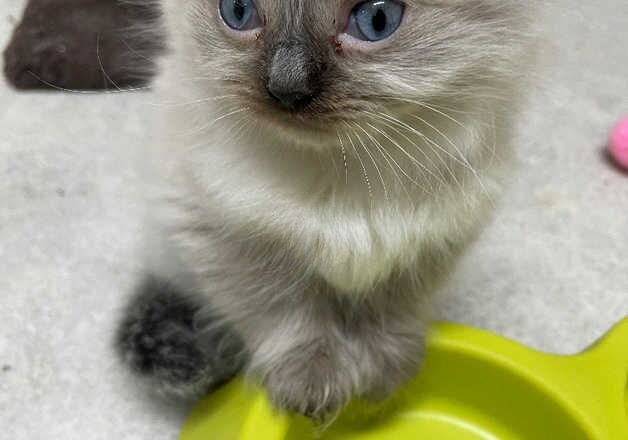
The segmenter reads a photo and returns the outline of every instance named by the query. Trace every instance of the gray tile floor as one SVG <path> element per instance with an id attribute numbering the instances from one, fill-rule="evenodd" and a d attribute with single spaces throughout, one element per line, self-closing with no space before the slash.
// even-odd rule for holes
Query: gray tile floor
<path id="1" fill-rule="evenodd" d="M 144 399 L 112 358 L 110 342 L 115 315 L 136 273 L 135 250 L 141 227 L 139 216 L 140 180 L 134 169 L 147 116 L 151 110 L 149 94 L 81 96 L 39 93 L 17 94 L 0 81 L 0 415 L 1 437 L 16 440 L 52 439 L 83 440 L 175 439 L 185 412 L 183 406 Z M 628 111 L 628 4 L 623 0 L 584 2 L 560 0 L 547 7 L 546 34 L 536 85 L 522 121 L 519 138 L 521 165 L 494 221 L 464 261 L 449 287 L 436 299 L 439 316 L 493 330 L 538 348 L 564 353 L 583 348 L 628 312 L 628 176 L 618 173 L 603 160 L 601 150 L 611 125 Z M 0 0 L 0 42 L 3 46 L 11 28 L 9 16 L 18 17 L 24 0 Z"/>

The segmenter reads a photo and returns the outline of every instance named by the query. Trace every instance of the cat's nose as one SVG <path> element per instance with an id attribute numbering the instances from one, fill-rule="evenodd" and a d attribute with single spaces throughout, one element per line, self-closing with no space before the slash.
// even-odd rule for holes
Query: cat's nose
<path id="1" fill-rule="evenodd" d="M 274 90 L 269 86 L 267 86 L 267 91 L 271 98 L 283 107 L 292 111 L 297 111 L 301 110 L 311 103 L 314 97 L 311 93 L 295 91 Z"/>
<path id="2" fill-rule="evenodd" d="M 318 56 L 315 50 L 300 42 L 284 42 L 273 49 L 267 75 L 266 89 L 272 100 L 284 108 L 291 111 L 299 111 L 308 106 L 314 99 L 320 88 L 321 69 L 321 63 L 317 60 Z"/>

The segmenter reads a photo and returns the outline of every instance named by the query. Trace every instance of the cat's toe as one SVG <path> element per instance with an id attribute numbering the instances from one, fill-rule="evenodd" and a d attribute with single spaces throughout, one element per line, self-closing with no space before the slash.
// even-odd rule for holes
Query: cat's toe
<path id="1" fill-rule="evenodd" d="M 286 411 L 298 413 L 315 421 L 322 422 L 334 416 L 348 403 L 351 393 L 351 378 L 346 374 L 325 356 L 321 355 L 307 359 L 294 360 L 287 360 L 279 365 L 265 376 L 264 382 L 271 400 L 278 408 Z"/>

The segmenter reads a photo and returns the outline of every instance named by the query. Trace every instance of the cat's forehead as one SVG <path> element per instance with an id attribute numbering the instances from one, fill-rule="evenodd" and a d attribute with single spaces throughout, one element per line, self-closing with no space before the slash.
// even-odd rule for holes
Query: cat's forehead
<path id="1" fill-rule="evenodd" d="M 290 12 L 297 15 L 308 11 L 325 11 L 333 9 L 347 0 L 256 0 L 256 3 L 263 8 L 273 10 L 280 10 L 288 13 Z"/>
<path id="2" fill-rule="evenodd" d="M 268 30 L 276 36 L 283 37 L 290 35 L 302 35 L 307 34 L 315 39 L 332 36 L 339 31 L 338 27 L 346 23 L 352 9 L 363 0 L 255 0 L 256 5 L 266 21 Z M 391 0 L 401 2 L 408 8 L 413 8 L 420 0 Z"/>
<path id="3" fill-rule="evenodd" d="M 267 40 L 276 42 L 281 40 L 290 39 L 308 40 L 312 42 L 321 42 L 336 34 L 336 24 L 338 19 L 339 9 L 343 8 L 347 0 L 256 0 L 257 5 L 266 22 Z"/>
<path id="4" fill-rule="evenodd" d="M 346 0 L 256 0 L 263 13 L 269 21 L 282 24 L 296 26 L 302 26 L 319 22 L 327 18 L 335 17 L 338 9 L 342 7 Z"/>

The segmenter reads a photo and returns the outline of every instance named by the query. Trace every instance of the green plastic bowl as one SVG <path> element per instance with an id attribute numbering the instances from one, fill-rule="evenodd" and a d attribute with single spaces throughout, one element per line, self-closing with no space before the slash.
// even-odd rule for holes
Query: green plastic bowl
<path id="1" fill-rule="evenodd" d="M 324 440 L 395 440 L 414 439 L 445 440 L 510 439 L 550 440 L 628 440 L 628 319 L 612 330 L 608 335 L 582 354 L 571 356 L 558 356 L 537 352 L 506 339 L 480 330 L 448 323 L 436 325 L 429 338 L 425 365 L 420 374 L 393 399 L 386 411 L 368 417 L 359 403 L 354 403 L 329 427 L 323 430 L 302 417 L 279 414 L 272 409 L 261 391 L 236 380 L 196 405 L 182 431 L 180 440 L 301 440 L 313 438 Z"/>

